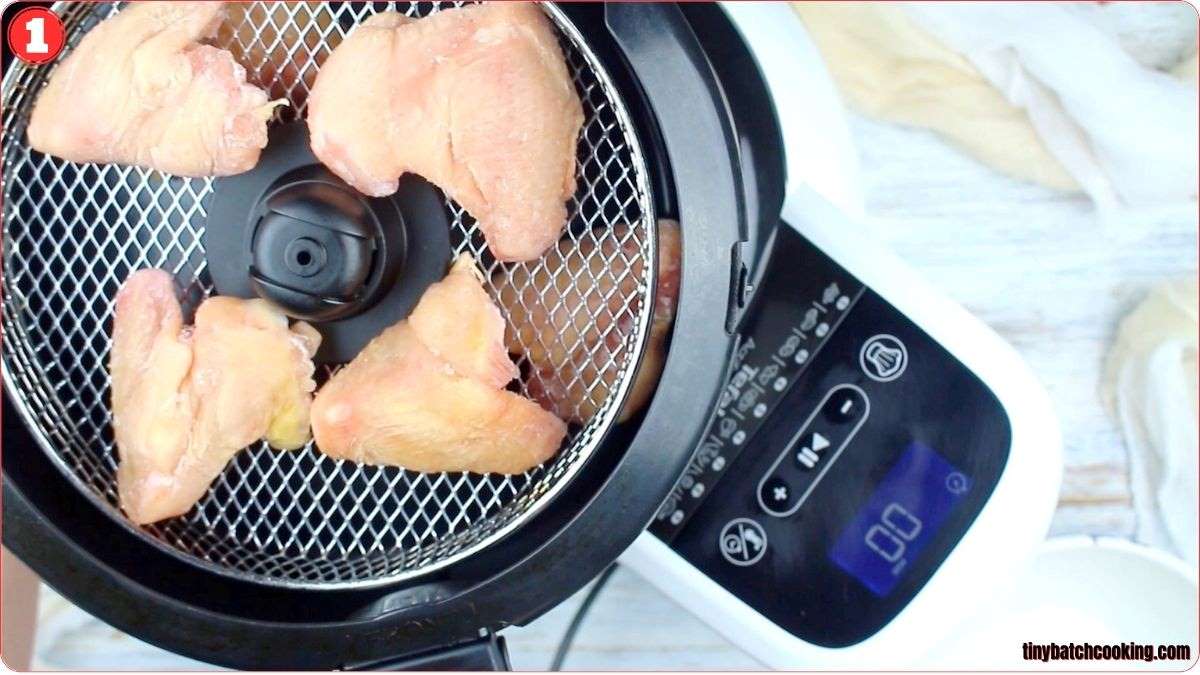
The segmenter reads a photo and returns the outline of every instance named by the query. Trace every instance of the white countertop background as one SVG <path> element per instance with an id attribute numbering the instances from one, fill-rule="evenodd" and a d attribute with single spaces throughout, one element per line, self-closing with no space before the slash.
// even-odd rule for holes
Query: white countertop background
<path id="1" fill-rule="evenodd" d="M 1136 530 L 1127 480 L 1127 457 L 1119 430 L 1103 409 L 1098 390 L 1104 355 L 1118 322 L 1158 280 L 1197 274 L 1197 215 L 1195 206 L 1166 213 L 1131 215 L 1117 223 L 1101 224 L 1087 199 L 1012 180 L 980 164 L 927 131 L 901 128 L 851 115 L 851 129 L 860 153 L 867 213 L 875 232 L 920 273 L 1014 344 L 1049 391 L 1062 425 L 1067 463 L 1062 494 L 1051 534 L 1097 534 L 1131 537 Z M 632 572 L 619 570 L 599 597 L 578 636 L 565 666 L 570 669 L 757 669 L 763 666 L 681 609 Z M 159 650 L 109 628 L 46 589 L 34 667 L 53 669 L 197 669 L 205 666 Z M 517 669 L 545 669 L 582 593 L 526 627 L 505 631 L 514 665 Z"/>

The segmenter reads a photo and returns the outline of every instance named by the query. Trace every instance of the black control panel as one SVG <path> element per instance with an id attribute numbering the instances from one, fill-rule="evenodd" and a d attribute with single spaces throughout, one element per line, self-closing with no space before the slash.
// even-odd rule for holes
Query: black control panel
<path id="1" fill-rule="evenodd" d="M 736 365 L 711 426 L 687 470 L 655 518 L 650 530 L 696 567 L 752 607 L 802 640 L 825 647 L 844 647 L 862 641 L 882 628 L 914 597 L 961 538 L 991 494 L 1007 460 L 1011 436 L 1006 412 L 984 384 L 928 335 L 793 230 L 784 224 Z"/>

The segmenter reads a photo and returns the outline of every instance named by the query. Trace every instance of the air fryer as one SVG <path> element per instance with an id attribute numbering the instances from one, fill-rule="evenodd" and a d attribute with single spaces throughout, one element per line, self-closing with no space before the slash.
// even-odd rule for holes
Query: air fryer
<path id="1" fill-rule="evenodd" d="M 300 669 L 499 667 L 507 665 L 498 631 L 533 620 L 586 584 L 614 561 L 649 524 L 687 466 L 718 404 L 776 237 L 784 180 L 780 133 L 769 93 L 749 52 L 721 9 L 711 4 L 545 4 L 560 38 L 587 116 L 579 143 L 579 184 L 568 237 L 628 223 L 636 230 L 645 264 L 635 300 L 642 310 L 614 391 L 589 423 L 573 429 L 562 452 L 544 466 L 518 477 L 415 473 L 337 465 L 310 450 L 286 455 L 258 447 L 242 451 L 191 514 L 141 529 L 125 521 L 115 502 L 115 452 L 108 422 L 106 360 L 113 294 L 125 276 L 142 266 L 166 267 L 200 294 L 264 295 L 337 336 L 321 360 L 339 363 L 413 301 L 403 295 L 437 278 L 424 251 L 471 251 L 492 264 L 469 216 L 417 178 L 378 208 L 376 221 L 351 223 L 404 265 L 407 282 L 394 288 L 355 271 L 351 295 L 278 296 L 267 277 L 253 277 L 233 262 L 256 253 L 235 225 L 265 187 L 318 168 L 294 137 L 298 126 L 279 121 L 259 168 L 243 177 L 188 180 L 126 167 L 72 165 L 29 150 L 23 134 L 33 100 L 53 68 L 8 63 L 4 80 L 4 542 L 54 588 L 85 610 L 140 639 L 195 659 L 237 668 Z M 217 39 L 240 41 L 251 74 L 276 73 L 268 34 L 309 35 L 331 25 L 318 41 L 297 40 L 285 57 L 308 73 L 344 34 L 386 3 L 260 5 Z M 682 228 L 682 280 L 668 356 L 654 397 L 643 413 L 621 425 L 616 418 L 640 363 L 654 294 L 655 220 L 677 218 Z M 54 5 L 72 45 L 115 6 L 61 2 Z M 293 100 L 292 119 L 303 118 L 304 76 L 289 88 L 278 78 L 268 84 Z M 438 11 L 444 3 L 397 3 L 411 15 Z M 322 207 L 321 193 L 296 197 Z"/>

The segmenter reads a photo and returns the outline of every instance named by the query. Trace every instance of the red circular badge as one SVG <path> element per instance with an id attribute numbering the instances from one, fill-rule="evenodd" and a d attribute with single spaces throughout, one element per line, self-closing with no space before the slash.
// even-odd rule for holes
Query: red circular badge
<path id="1" fill-rule="evenodd" d="M 41 7 L 32 7 L 19 11 L 10 23 L 7 34 L 7 44 L 13 54 L 23 61 L 33 64 L 47 63 L 57 57 L 63 49 L 65 41 L 65 29 L 59 17 L 49 10 Z"/>

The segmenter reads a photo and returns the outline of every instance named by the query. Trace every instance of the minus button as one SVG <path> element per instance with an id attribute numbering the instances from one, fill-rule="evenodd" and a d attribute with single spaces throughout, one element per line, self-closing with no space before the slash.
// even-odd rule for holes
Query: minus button
<path id="1" fill-rule="evenodd" d="M 858 418 L 865 411 L 865 402 L 861 393 L 855 389 L 845 388 L 835 391 L 823 408 L 825 418 L 831 422 L 838 424 L 849 422 Z"/>

